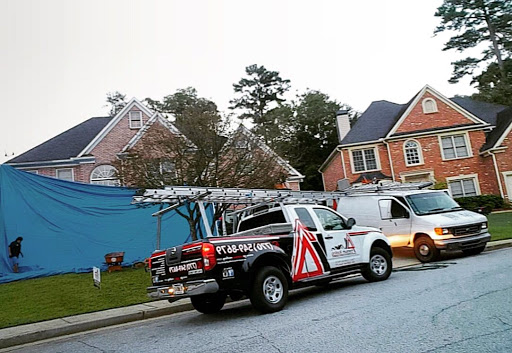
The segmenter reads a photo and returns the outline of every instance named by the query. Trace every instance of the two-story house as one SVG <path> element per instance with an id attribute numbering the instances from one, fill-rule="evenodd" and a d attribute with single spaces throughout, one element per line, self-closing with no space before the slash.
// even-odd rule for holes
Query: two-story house
<path id="1" fill-rule="evenodd" d="M 344 111 L 338 112 L 337 123 L 340 142 L 320 168 L 323 178 L 325 190 L 336 190 L 340 180 L 346 179 L 352 184 L 384 180 L 404 182 L 429 181 L 436 183 L 445 183 L 454 197 L 458 197 L 485 194 L 497 194 L 512 201 L 512 107 L 480 102 L 464 97 L 457 97 L 449 99 L 427 85 L 406 104 L 397 104 L 386 101 L 373 102 L 352 127 L 348 123 L 348 117 Z"/>
<path id="2" fill-rule="evenodd" d="M 169 120 L 159 113 L 151 110 L 136 99 L 132 99 L 115 117 L 97 117 L 91 118 L 10 160 L 5 163 L 18 169 L 66 180 L 87 183 L 107 185 L 119 185 L 113 163 L 116 159 L 121 157 L 138 144 L 143 142 L 147 132 L 154 128 L 163 128 L 173 135 L 183 135 Z M 276 161 L 285 171 L 287 178 L 281 187 L 299 190 L 304 176 L 280 157 L 276 156 Z M 252 136 L 252 141 L 258 141 L 259 147 L 263 149 L 269 149 L 258 137 Z M 252 134 L 249 130 L 243 129 L 245 135 Z"/>

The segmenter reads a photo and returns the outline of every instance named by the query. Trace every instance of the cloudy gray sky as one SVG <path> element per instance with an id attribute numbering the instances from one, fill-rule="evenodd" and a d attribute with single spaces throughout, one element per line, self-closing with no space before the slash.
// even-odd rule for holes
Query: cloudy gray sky
<path id="1" fill-rule="evenodd" d="M 291 79 L 292 91 L 290 97 L 309 88 L 319 90 L 363 112 L 374 100 L 386 100 L 404 104 L 427 83 L 446 96 L 474 93 L 467 79 L 456 85 L 448 85 L 452 61 L 463 56 L 456 53 L 440 51 L 449 34 L 433 37 L 433 31 L 440 20 L 433 15 L 442 1 L 381 0 L 349 1 L 218 0 L 214 1 L 152 0 L 135 1 L 95 0 L 0 0 L 0 15 L 2 26 L 0 33 L 0 95 L 4 110 L 0 132 L 0 162 L 19 154 L 93 116 L 107 116 L 106 92 L 120 91 L 130 97 L 160 99 L 180 88 L 195 87 L 200 95 L 214 100 L 221 110 L 226 110 L 233 95 L 232 85 L 243 76 L 245 67 L 255 63 L 280 72 L 281 77 Z"/>

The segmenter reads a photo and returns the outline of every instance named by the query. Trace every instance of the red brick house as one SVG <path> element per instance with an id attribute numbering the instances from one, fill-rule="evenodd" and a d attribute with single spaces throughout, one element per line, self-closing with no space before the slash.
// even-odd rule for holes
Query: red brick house
<path id="1" fill-rule="evenodd" d="M 406 104 L 397 104 L 385 101 L 372 102 L 350 130 L 348 117 L 344 111 L 338 112 L 337 123 L 340 142 L 320 168 L 323 178 L 325 190 L 337 190 L 338 181 L 346 179 L 352 184 L 383 180 L 389 180 L 402 182 L 431 181 L 435 183 L 446 183 L 454 197 L 468 196 L 484 194 L 494 194 L 512 200 L 512 107 L 480 102 L 462 97 L 458 97 L 449 99 L 427 85 Z"/>
<path id="2" fill-rule="evenodd" d="M 119 183 L 115 176 L 116 172 L 113 162 L 144 139 L 144 134 L 156 124 L 168 130 L 173 134 L 183 136 L 177 128 L 167 119 L 160 114 L 152 111 L 136 99 L 132 99 L 115 117 L 97 117 L 91 118 L 49 140 L 10 160 L 5 163 L 19 169 L 47 176 L 78 182 L 108 185 L 118 185 Z M 286 187 L 296 190 L 300 189 L 300 183 L 304 176 L 297 171 L 279 156 L 278 160 L 280 164 L 286 171 L 288 178 L 285 183 Z M 263 148 L 269 148 L 261 142 Z"/>

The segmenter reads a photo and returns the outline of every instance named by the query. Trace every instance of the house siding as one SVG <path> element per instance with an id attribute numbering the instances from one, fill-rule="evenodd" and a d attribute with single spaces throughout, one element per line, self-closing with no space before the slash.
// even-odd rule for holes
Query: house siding
<path id="1" fill-rule="evenodd" d="M 337 188 L 337 181 L 344 178 L 343 169 L 341 158 L 341 154 L 338 152 L 336 152 L 332 159 L 323 172 L 323 176 L 324 190 L 329 191 L 335 191 Z"/>

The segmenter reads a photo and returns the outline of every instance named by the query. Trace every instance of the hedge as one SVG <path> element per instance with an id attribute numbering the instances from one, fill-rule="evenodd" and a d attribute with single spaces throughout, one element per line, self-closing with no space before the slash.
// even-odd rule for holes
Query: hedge
<path id="1" fill-rule="evenodd" d="M 462 207 L 469 210 L 476 211 L 486 214 L 490 213 L 494 209 L 500 208 L 504 208 L 505 203 L 502 197 L 495 195 L 480 195 L 478 196 L 474 196 L 455 198 L 456 202 Z"/>

